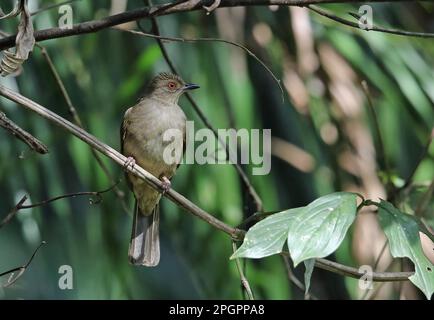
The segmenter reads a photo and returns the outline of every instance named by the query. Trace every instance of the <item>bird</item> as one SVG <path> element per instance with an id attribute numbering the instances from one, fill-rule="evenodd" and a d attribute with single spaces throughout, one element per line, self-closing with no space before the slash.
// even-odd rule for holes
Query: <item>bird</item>
<path id="1" fill-rule="evenodd" d="M 185 149 L 186 115 L 178 104 L 180 96 L 187 91 L 199 88 L 198 84 L 186 83 L 180 76 L 167 72 L 162 72 L 155 76 L 148 84 L 142 96 L 135 105 L 127 109 L 124 115 L 120 131 L 121 143 L 121 152 L 127 159 L 125 167 L 138 165 L 160 179 L 163 186 L 163 193 L 168 191 L 171 186 L 170 180 L 174 175 L 179 165 L 180 159 L 171 162 L 166 160 L 163 152 L 169 143 L 173 143 L 175 149 L 182 155 Z M 126 171 L 125 174 L 128 185 L 135 198 L 135 204 L 131 237 L 128 254 L 130 263 L 134 265 L 141 265 L 151 267 L 158 266 L 160 259 L 159 224 L 160 219 L 159 212 L 159 202 L 162 194 L 148 185 L 145 181 Z M 169 130 L 177 130 L 181 133 L 182 137 L 176 141 L 165 141 L 164 134 Z"/>

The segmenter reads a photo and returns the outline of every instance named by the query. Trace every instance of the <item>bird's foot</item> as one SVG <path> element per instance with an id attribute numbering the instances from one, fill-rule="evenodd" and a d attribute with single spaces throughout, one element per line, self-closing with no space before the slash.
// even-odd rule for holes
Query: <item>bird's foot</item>
<path id="1" fill-rule="evenodd" d="M 165 194 L 167 192 L 171 189 L 171 181 L 165 176 L 161 176 L 160 179 L 162 183 L 162 194 Z"/>
<path id="2" fill-rule="evenodd" d="M 222 0 L 214 0 L 213 4 L 210 6 L 203 6 L 203 8 L 207 11 L 207 15 L 208 15 L 213 11 L 220 5 L 221 1 Z"/>
<path id="3" fill-rule="evenodd" d="M 125 170 L 128 170 L 129 167 L 132 171 L 133 170 L 136 163 L 135 159 L 133 157 L 129 156 L 125 162 L 123 167 L 124 167 Z"/>

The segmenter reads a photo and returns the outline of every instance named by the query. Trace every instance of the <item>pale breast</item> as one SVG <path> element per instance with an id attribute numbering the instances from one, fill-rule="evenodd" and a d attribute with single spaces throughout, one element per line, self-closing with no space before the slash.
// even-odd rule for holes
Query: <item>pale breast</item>
<path id="1" fill-rule="evenodd" d="M 160 105 L 156 102 L 152 100 L 144 100 L 136 106 L 129 110 L 125 117 L 128 122 L 128 132 L 129 138 L 124 144 L 124 155 L 133 156 L 138 164 L 150 172 L 158 177 L 163 174 L 171 176 L 176 168 L 177 164 L 167 164 L 163 158 L 164 151 L 169 142 L 165 142 L 163 138 L 165 133 L 169 130 L 178 132 L 183 135 L 185 131 L 186 119 L 185 115 L 181 108 L 177 105 Z M 183 145 L 183 141 L 178 139 L 175 142 L 179 141 L 175 147 L 182 151 Z"/>

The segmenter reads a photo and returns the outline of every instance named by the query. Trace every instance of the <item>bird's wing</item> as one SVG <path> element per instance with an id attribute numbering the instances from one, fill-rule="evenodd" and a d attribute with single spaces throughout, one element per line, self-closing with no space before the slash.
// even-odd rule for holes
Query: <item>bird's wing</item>
<path id="1" fill-rule="evenodd" d="M 180 164 L 179 162 L 176 168 L 177 169 L 178 169 L 182 161 L 183 156 L 184 157 L 186 149 L 186 130 L 184 127 L 183 138 L 183 149 L 181 157 L 181 159 Z"/>
<path id="2" fill-rule="evenodd" d="M 124 142 L 128 134 L 129 134 L 127 128 L 127 121 L 129 121 L 129 113 L 131 112 L 131 108 L 129 108 L 125 113 L 123 119 L 120 129 L 120 139 L 121 139 L 120 143 L 121 153 L 124 154 Z"/>
<path id="3" fill-rule="evenodd" d="M 131 111 L 131 107 L 125 112 L 124 116 L 120 129 L 120 145 L 121 153 L 124 154 L 124 142 L 129 134 L 128 130 L 126 129 L 128 128 L 127 124 L 129 120 L 129 115 Z M 128 172 L 125 172 L 125 176 L 127 184 L 131 191 L 133 188 Z"/>

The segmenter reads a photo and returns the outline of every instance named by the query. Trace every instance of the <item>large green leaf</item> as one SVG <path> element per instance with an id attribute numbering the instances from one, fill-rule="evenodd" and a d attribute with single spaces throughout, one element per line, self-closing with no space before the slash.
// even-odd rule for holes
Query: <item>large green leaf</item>
<path id="1" fill-rule="evenodd" d="M 421 246 L 419 234 L 419 226 L 412 216 L 403 213 L 397 209 L 391 204 L 385 201 L 381 201 L 379 205 L 379 221 L 388 239 L 392 257 L 407 257 L 415 264 L 415 274 L 408 279 L 419 288 L 429 300 L 434 291 L 434 266 L 427 258 L 424 254 Z"/>
<path id="2" fill-rule="evenodd" d="M 289 220 L 288 229 L 288 248 L 295 267 L 304 260 L 314 258 L 321 258 L 329 255 L 336 250 L 344 238 L 348 229 L 354 220 L 357 210 L 356 194 L 345 192 L 340 192 L 327 195 L 320 198 L 311 203 L 302 210 L 297 211 L 294 219 Z"/>
<path id="3" fill-rule="evenodd" d="M 353 221 L 357 210 L 355 194 L 342 192 L 328 195 L 320 198 L 305 207 L 290 209 L 270 216 L 253 226 L 247 233 L 243 243 L 237 251 L 233 254 L 231 258 L 260 258 L 276 254 L 281 252 L 285 242 L 287 239 L 289 252 L 295 265 L 307 259 L 324 257 L 335 251 L 342 241 L 349 227 Z"/>
<path id="4" fill-rule="evenodd" d="M 303 208 L 295 208 L 274 214 L 259 222 L 249 229 L 244 239 L 243 243 L 231 257 L 231 259 L 238 258 L 261 258 L 276 254 L 281 252 L 288 235 L 288 224 L 295 214 Z"/>

